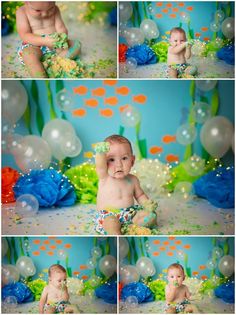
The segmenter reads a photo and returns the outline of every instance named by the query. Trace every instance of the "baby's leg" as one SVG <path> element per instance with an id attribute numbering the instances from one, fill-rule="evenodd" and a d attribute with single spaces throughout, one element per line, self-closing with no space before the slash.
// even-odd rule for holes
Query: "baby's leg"
<path id="1" fill-rule="evenodd" d="M 145 210 L 141 210 L 136 213 L 137 214 L 133 217 L 132 221 L 133 223 L 139 226 L 151 227 L 156 225 L 157 223 L 157 218 L 156 213 Z"/>
<path id="2" fill-rule="evenodd" d="M 44 314 L 55 314 L 56 310 L 56 307 L 52 306 L 47 306 L 44 310 Z"/>
<path id="3" fill-rule="evenodd" d="M 114 216 L 108 216 L 106 217 L 105 217 L 103 222 L 102 224 L 103 228 L 107 234 L 114 235 L 121 235 L 121 224 L 118 218 Z"/>
<path id="4" fill-rule="evenodd" d="M 47 75 L 43 66 L 43 65 L 40 60 L 42 56 L 42 53 L 39 47 L 31 46 L 23 49 L 22 54 L 22 56 L 24 63 L 32 78 L 47 78 Z"/>
<path id="5" fill-rule="evenodd" d="M 78 40 L 73 40 L 75 41 L 70 40 L 68 41 L 69 45 L 69 48 L 67 49 L 60 50 L 60 53 L 57 49 L 57 52 L 59 56 L 71 59 L 75 59 L 80 55 L 81 51 L 81 42 Z"/>
<path id="6" fill-rule="evenodd" d="M 171 307 L 171 306 L 167 308 L 165 312 L 165 313 L 170 314 L 176 314 L 177 312 L 176 313 L 176 308 L 175 307 Z"/>
<path id="7" fill-rule="evenodd" d="M 78 313 L 77 307 L 74 305 L 69 305 L 65 307 L 64 312 L 66 314 L 74 314 Z"/>
<path id="8" fill-rule="evenodd" d="M 168 74 L 170 78 L 178 78 L 178 73 L 177 69 L 173 69 L 172 67 L 168 67 Z"/>
<path id="9" fill-rule="evenodd" d="M 185 306 L 185 311 L 184 309 L 185 313 L 189 313 L 198 314 L 199 312 L 198 308 L 194 305 L 193 304 L 189 304 Z"/>
<path id="10" fill-rule="evenodd" d="M 184 73 L 190 76 L 193 76 L 197 74 L 197 67 L 195 66 L 188 66 L 185 70 L 184 72 L 186 72 Z"/>

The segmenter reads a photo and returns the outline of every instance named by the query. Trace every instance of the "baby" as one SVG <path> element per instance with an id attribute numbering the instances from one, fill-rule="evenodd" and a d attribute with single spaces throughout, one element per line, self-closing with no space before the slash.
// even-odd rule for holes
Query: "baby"
<path id="1" fill-rule="evenodd" d="M 99 143 L 95 146 L 96 156 L 95 154 L 96 169 L 99 179 L 97 198 L 97 207 L 98 213 L 95 220 L 95 228 L 97 232 L 104 234 L 121 235 L 121 225 L 125 223 L 132 223 L 139 226 L 152 227 L 150 226 L 156 225 L 156 214 L 155 212 L 157 205 L 148 198 L 140 186 L 139 179 L 135 176 L 130 174 L 130 170 L 134 164 L 135 158 L 132 151 L 131 143 L 125 137 L 117 135 L 113 135 L 106 138 L 104 142 Z M 134 204 L 134 198 L 139 204 L 144 206 L 145 210 L 140 210 L 143 208 Z"/>
<path id="2" fill-rule="evenodd" d="M 187 41 L 185 32 L 182 28 L 178 27 L 174 27 L 170 32 L 170 46 L 168 49 L 167 61 L 168 67 L 168 73 L 169 77 L 174 78 L 182 77 L 187 76 L 187 77 L 192 76 L 197 73 L 196 72 L 196 67 L 190 66 L 186 61 L 187 58 L 188 60 L 191 56 L 191 46 L 188 41 Z"/>
<path id="3" fill-rule="evenodd" d="M 167 270 L 167 275 L 168 283 L 165 290 L 166 301 L 166 305 L 165 309 L 166 313 L 168 313 L 172 314 L 184 312 L 185 313 L 198 313 L 197 309 L 194 305 L 190 304 L 189 300 L 191 295 L 187 286 L 183 284 L 185 277 L 183 266 L 177 263 L 174 263 L 169 266 Z"/>
<path id="4" fill-rule="evenodd" d="M 39 310 L 40 314 L 45 314 L 66 313 L 74 313 L 74 308 L 70 305 L 69 300 L 69 296 L 67 287 L 66 282 L 67 274 L 66 276 L 66 271 L 64 267 L 58 264 L 53 264 L 55 265 L 51 265 L 48 271 L 49 279 L 49 283 L 44 289 L 41 296 L 39 303 Z"/>
<path id="5" fill-rule="evenodd" d="M 18 54 L 21 62 L 26 65 L 31 77 L 48 77 L 41 61 L 42 56 L 48 53 L 56 53 L 63 57 L 73 59 L 79 56 L 81 45 L 77 39 L 76 41 L 66 40 L 68 32 L 61 17 L 59 9 L 55 4 L 55 2 L 43 1 L 35 2 L 37 1 L 27 1 L 24 5 L 19 8 L 16 13 L 16 20 L 17 30 L 23 42 L 21 46 L 18 50 Z M 64 37 L 64 44 L 58 41 Z"/>

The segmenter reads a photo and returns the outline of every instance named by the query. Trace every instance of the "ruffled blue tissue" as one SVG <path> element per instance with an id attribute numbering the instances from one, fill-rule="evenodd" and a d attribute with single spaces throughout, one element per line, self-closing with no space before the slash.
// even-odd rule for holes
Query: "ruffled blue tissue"
<path id="1" fill-rule="evenodd" d="M 61 207 L 66 206 L 70 206 L 74 204 L 76 199 L 76 195 L 73 187 L 66 176 L 59 173 L 53 169 L 47 169 L 43 170 L 33 170 L 28 174 L 21 176 L 16 183 L 13 189 L 15 194 L 15 198 L 17 198 L 23 194 L 30 194 L 34 195 L 37 199 L 40 207 L 44 207 L 59 206 Z"/>
<path id="2" fill-rule="evenodd" d="M 30 302 L 34 301 L 34 297 L 32 292 L 31 291 L 24 283 L 20 282 L 16 282 L 7 285 L 2 288 L 2 300 L 3 302 L 5 298 L 9 296 L 15 296 L 17 300 L 17 303 L 21 303 Z"/>
<path id="3" fill-rule="evenodd" d="M 123 287 L 122 291 L 121 292 L 121 298 L 122 300 L 126 300 L 128 296 L 136 296 L 138 303 L 149 302 L 154 301 L 154 296 L 152 292 L 144 283 L 140 282 L 132 282 L 134 283 L 130 283 Z"/>
<path id="4" fill-rule="evenodd" d="M 235 299 L 234 297 L 234 293 L 235 289 L 234 290 L 234 285 L 232 282 L 230 283 L 223 284 L 218 287 L 214 290 L 215 294 L 215 296 L 222 299 L 227 303 L 234 303 Z"/>
<path id="5" fill-rule="evenodd" d="M 111 12 L 109 14 L 109 19 L 110 23 L 112 26 L 116 26 L 117 24 L 117 8 L 115 8 L 117 7 L 113 8 Z"/>
<path id="6" fill-rule="evenodd" d="M 231 45 L 228 45 L 220 49 L 216 54 L 219 59 L 224 60 L 227 64 L 234 65 L 235 63 L 235 47 L 232 43 Z"/>
<path id="7" fill-rule="evenodd" d="M 117 303 L 117 283 L 115 282 L 109 282 L 95 289 L 95 293 L 98 298 L 102 298 L 106 303 L 115 304 Z"/>
<path id="8" fill-rule="evenodd" d="M 157 63 L 158 60 L 156 55 L 152 49 L 148 46 L 145 44 L 141 44 L 143 45 L 136 45 L 132 47 L 128 48 L 127 52 L 126 53 L 126 59 L 131 57 L 136 59 L 138 65 L 153 64 Z"/>
<path id="9" fill-rule="evenodd" d="M 226 168 L 222 167 L 208 173 L 200 178 L 193 183 L 196 195 L 200 197 L 205 198 L 212 204 L 217 207 L 222 208 L 234 208 L 234 167 Z"/>

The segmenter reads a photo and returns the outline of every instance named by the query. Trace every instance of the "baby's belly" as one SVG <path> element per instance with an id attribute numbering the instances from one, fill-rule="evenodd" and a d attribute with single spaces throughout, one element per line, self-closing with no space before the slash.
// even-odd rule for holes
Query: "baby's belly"
<path id="1" fill-rule="evenodd" d="M 111 208 L 120 209 L 129 207 L 133 205 L 134 205 L 134 199 L 132 198 L 114 199 L 105 200 L 98 198 L 97 201 L 97 210 L 105 210 Z"/>
<path id="2" fill-rule="evenodd" d="M 55 27 L 44 27 L 46 28 L 34 29 L 33 28 L 33 33 L 39 35 L 48 35 L 56 32 L 56 31 Z"/>
<path id="3" fill-rule="evenodd" d="M 183 57 L 179 58 L 172 58 L 168 59 L 168 60 L 167 64 L 170 65 L 177 64 L 181 64 L 186 63 L 186 59 Z"/>

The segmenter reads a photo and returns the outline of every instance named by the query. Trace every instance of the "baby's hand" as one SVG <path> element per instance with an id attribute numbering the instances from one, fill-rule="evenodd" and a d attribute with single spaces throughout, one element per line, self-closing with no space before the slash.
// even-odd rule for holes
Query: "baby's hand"
<path id="1" fill-rule="evenodd" d="M 147 200 L 143 202 L 143 206 L 144 210 L 147 210 L 151 212 L 155 212 L 158 206 L 158 203 L 157 202 L 150 199 Z"/>
<path id="2" fill-rule="evenodd" d="M 187 46 L 192 46 L 194 43 L 194 41 L 195 40 L 191 39 L 186 42 L 188 44 L 185 46 L 189 47 Z"/>
<path id="3" fill-rule="evenodd" d="M 96 153 L 107 153 L 109 151 L 110 147 L 110 146 L 109 142 L 99 142 L 95 145 L 94 149 Z"/>
<path id="4" fill-rule="evenodd" d="M 177 287 L 179 286 L 177 281 L 174 281 L 173 284 L 176 288 Z"/>
<path id="5" fill-rule="evenodd" d="M 68 37 L 66 33 L 54 33 L 50 35 L 55 41 L 54 40 L 54 44 L 53 48 L 58 49 L 56 48 L 63 49 L 67 49 L 68 47 Z"/>

